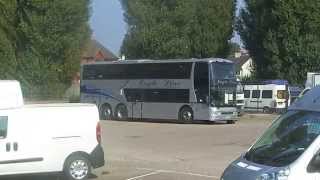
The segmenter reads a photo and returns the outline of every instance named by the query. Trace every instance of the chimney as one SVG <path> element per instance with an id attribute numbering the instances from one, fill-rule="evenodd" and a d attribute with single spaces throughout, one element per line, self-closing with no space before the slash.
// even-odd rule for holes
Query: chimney
<path id="1" fill-rule="evenodd" d="M 241 52 L 235 52 L 235 58 L 240 58 L 242 54 Z"/>

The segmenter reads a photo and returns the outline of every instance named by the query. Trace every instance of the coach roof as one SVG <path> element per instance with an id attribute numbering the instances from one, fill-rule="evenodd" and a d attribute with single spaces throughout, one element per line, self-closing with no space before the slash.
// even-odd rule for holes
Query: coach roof
<path id="1" fill-rule="evenodd" d="M 320 86 L 318 86 L 312 89 L 299 99 L 294 102 L 288 109 L 289 110 L 299 110 L 312 111 L 316 111 L 320 112 Z"/>

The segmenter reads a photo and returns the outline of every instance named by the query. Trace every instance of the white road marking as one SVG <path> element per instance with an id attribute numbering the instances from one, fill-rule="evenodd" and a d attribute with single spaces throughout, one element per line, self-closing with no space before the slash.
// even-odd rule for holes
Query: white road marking
<path id="1" fill-rule="evenodd" d="M 139 179 L 143 177 L 154 175 L 161 173 L 156 171 L 151 173 L 150 173 L 138 176 L 127 179 L 128 180 L 135 180 Z"/>
<path id="2" fill-rule="evenodd" d="M 175 174 L 186 175 L 195 176 L 209 178 L 219 179 L 220 177 L 208 175 L 201 174 L 197 173 L 185 172 L 178 171 L 168 170 L 158 170 L 147 168 L 137 168 L 138 170 L 142 170 L 155 171 L 153 172 L 157 174 L 162 173 L 166 173 Z"/>

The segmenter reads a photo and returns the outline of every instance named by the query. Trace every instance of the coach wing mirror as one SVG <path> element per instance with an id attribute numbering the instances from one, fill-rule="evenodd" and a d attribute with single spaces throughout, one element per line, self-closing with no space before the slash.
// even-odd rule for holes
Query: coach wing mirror
<path id="1" fill-rule="evenodd" d="M 124 94 L 124 90 L 122 89 L 120 89 L 120 95 L 123 95 Z"/>

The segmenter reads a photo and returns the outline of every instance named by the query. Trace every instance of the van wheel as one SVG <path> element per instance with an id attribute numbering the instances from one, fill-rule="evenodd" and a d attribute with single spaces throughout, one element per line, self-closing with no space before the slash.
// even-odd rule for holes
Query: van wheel
<path id="1" fill-rule="evenodd" d="M 235 124 L 235 121 L 233 120 L 227 120 L 227 124 Z"/>
<path id="2" fill-rule="evenodd" d="M 65 179 L 68 180 L 84 180 L 88 179 L 88 178 L 91 173 L 91 165 L 88 159 L 80 155 L 73 155 L 67 159 L 65 164 L 64 171 Z"/>
<path id="3" fill-rule="evenodd" d="M 271 112 L 269 107 L 264 107 L 263 109 L 263 113 L 270 113 Z"/>
<path id="4" fill-rule="evenodd" d="M 183 123 L 189 124 L 193 122 L 193 112 L 191 108 L 189 107 L 184 107 L 180 110 L 179 115 L 179 121 Z"/>
<path id="5" fill-rule="evenodd" d="M 121 104 L 117 106 L 115 112 L 115 118 L 118 120 L 126 120 L 128 117 L 128 112 L 127 107 L 123 104 Z"/>
<path id="6" fill-rule="evenodd" d="M 110 105 L 108 104 L 103 104 L 100 109 L 100 119 L 103 120 L 111 120 L 112 118 L 112 113 L 113 115 L 112 110 L 112 109 Z"/>

